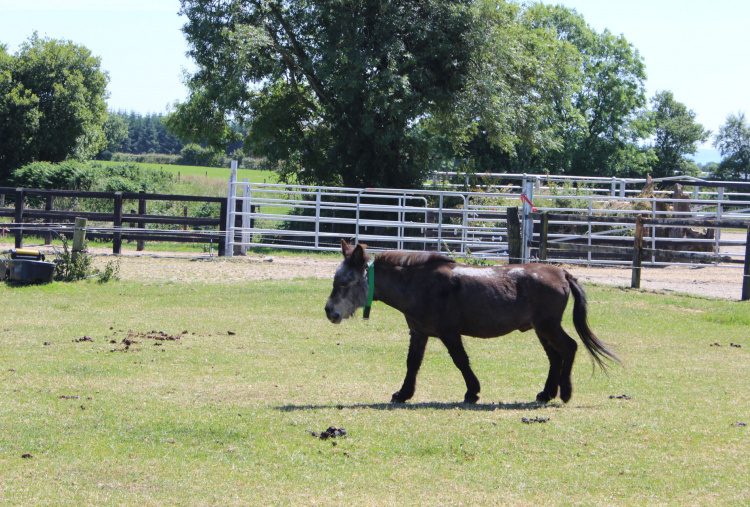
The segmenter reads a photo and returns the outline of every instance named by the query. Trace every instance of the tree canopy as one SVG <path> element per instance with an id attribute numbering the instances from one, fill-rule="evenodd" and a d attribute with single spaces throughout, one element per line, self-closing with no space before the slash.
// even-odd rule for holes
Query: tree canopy
<path id="1" fill-rule="evenodd" d="M 744 112 L 737 112 L 729 115 L 717 134 L 713 144 L 715 148 L 719 150 L 723 158 L 717 172 L 717 177 L 724 179 L 739 179 L 750 180 L 750 128 Z"/>
<path id="2" fill-rule="evenodd" d="M 351 186 L 413 186 L 422 179 L 431 155 L 431 136 L 419 127 L 419 120 L 449 106 L 455 93 L 465 88 L 473 50 L 471 17 L 466 0 L 414 2 L 407 0 L 365 0 L 274 2 L 255 0 L 182 0 L 182 13 L 188 19 L 184 32 L 200 70 L 189 81 L 191 93 L 188 103 L 178 105 L 168 124 L 183 136 L 220 144 L 231 137 L 226 120 L 233 118 L 249 123 L 248 143 L 254 153 L 280 164 L 282 176 L 294 176 L 298 181 Z"/>
<path id="3" fill-rule="evenodd" d="M 110 151 L 138 154 L 156 153 L 165 154 L 179 154 L 184 146 L 180 139 L 168 130 L 165 124 L 165 116 L 161 114 L 150 114 L 142 115 L 133 111 L 127 113 L 120 111 L 109 114 L 111 117 L 118 118 L 126 127 L 127 134 L 114 149 L 109 147 Z"/>
<path id="4" fill-rule="evenodd" d="M 579 66 L 570 87 L 570 95 L 558 97 L 554 104 L 555 115 L 551 120 L 556 130 L 561 149 L 551 151 L 536 164 L 538 168 L 545 168 L 553 172 L 586 175 L 622 175 L 640 161 L 633 141 L 642 138 L 648 129 L 639 113 L 646 104 L 644 84 L 645 66 L 639 53 L 622 35 L 616 36 L 605 29 L 601 34 L 593 30 L 575 10 L 559 6 L 551 6 L 538 3 L 529 7 L 524 19 L 528 28 L 546 28 L 556 31 L 558 38 L 574 46 L 579 56 Z"/>
<path id="5" fill-rule="evenodd" d="M 622 36 L 595 32 L 574 9 L 536 4 L 523 6 L 505 0 L 447 1 L 364 0 L 277 2 L 254 0 L 182 0 L 182 14 L 188 18 L 184 31 L 199 69 L 189 80 L 191 96 L 168 120 L 169 127 L 183 137 L 219 145 L 237 137 L 228 127 L 230 120 L 247 123 L 246 148 L 279 164 L 281 173 L 307 183 L 402 187 L 419 185 L 428 168 L 441 161 L 465 161 L 475 168 L 512 171 L 544 171 L 589 175 L 635 175 L 647 171 L 654 159 L 654 151 L 638 146 L 652 129 L 645 111 L 645 66 L 637 50 Z"/>
<path id="6" fill-rule="evenodd" d="M 673 93 L 668 91 L 664 91 L 656 94 L 652 101 L 653 106 L 651 118 L 655 139 L 654 143 L 655 159 L 651 167 L 651 176 L 656 177 L 664 177 L 671 176 L 678 172 L 682 174 L 691 173 L 695 165 L 687 156 L 696 153 L 698 143 L 707 141 L 710 136 L 710 131 L 705 130 L 702 125 L 695 122 L 695 113 L 683 104 L 675 100 Z"/>
<path id="7" fill-rule="evenodd" d="M 543 154 L 563 147 L 552 118 L 556 117 L 556 107 L 570 107 L 570 98 L 577 89 L 580 56 L 573 45 L 558 38 L 556 30 L 546 26 L 530 26 L 526 23 L 528 11 L 518 5 L 494 0 L 481 0 L 473 3 L 473 35 L 478 41 L 466 87 L 453 96 L 453 106 L 447 113 L 426 119 L 426 126 L 431 132 L 440 133 L 451 141 L 454 152 L 446 154 L 449 159 L 456 155 L 469 160 L 476 170 L 493 170 L 506 166 L 504 170 L 530 170 Z"/>
<path id="8" fill-rule="evenodd" d="M 106 106 L 108 74 L 100 69 L 100 59 L 92 55 L 88 49 L 72 42 L 39 37 L 35 34 L 22 44 L 15 55 L 8 54 L 5 46 L 0 45 L 0 139 L 0 180 L 5 179 L 13 169 L 32 161 L 58 162 L 69 158 L 88 159 L 107 145 L 103 127 L 107 114 Z"/>

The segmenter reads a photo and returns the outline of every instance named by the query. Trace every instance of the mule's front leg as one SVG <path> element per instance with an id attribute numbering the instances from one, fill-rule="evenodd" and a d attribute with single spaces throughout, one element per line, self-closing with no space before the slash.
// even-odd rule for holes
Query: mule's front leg
<path id="1" fill-rule="evenodd" d="M 464 378 L 467 388 L 464 400 L 465 403 L 475 403 L 479 400 L 480 384 L 477 378 L 471 368 L 468 356 L 463 346 L 462 340 L 460 335 L 442 338 L 454 363 L 461 372 Z"/>
<path id="2" fill-rule="evenodd" d="M 422 363 L 428 338 L 428 336 L 411 330 L 410 335 L 410 344 L 407 359 L 407 372 L 401 389 L 392 395 L 391 403 L 403 403 L 412 397 L 415 391 L 416 379 L 419 369 Z"/>

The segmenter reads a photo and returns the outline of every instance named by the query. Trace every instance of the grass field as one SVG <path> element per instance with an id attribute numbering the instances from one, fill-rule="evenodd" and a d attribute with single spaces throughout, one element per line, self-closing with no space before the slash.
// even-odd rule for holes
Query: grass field
<path id="1" fill-rule="evenodd" d="M 588 286 L 591 326 L 624 357 L 624 365 L 595 375 L 582 346 L 573 375 L 574 393 L 570 403 L 542 405 L 531 402 L 545 379 L 547 359 L 532 332 L 491 340 L 466 339 L 467 349 L 483 388 L 479 405 L 460 405 L 465 387 L 442 344 L 430 341 L 414 401 L 398 406 L 387 403 L 403 379 L 408 339 L 402 315 L 376 302 L 369 322 L 357 317 L 336 327 L 325 320 L 323 306 L 331 283 L 325 280 L 299 279 L 223 284 L 88 281 L 24 287 L 0 286 L 0 374 L 3 403 L 0 407 L 0 499 L 10 505 L 716 505 L 747 505 L 750 501 L 750 427 L 738 423 L 750 423 L 750 309 L 747 303 L 627 291 L 610 287 Z M 322 440 L 312 435 L 331 426 L 346 428 L 346 438 Z"/>
<path id="2" fill-rule="evenodd" d="M 158 170 L 163 170 L 173 174 L 175 178 L 191 177 L 198 178 L 205 178 L 211 180 L 220 180 L 226 183 L 229 179 L 230 169 L 226 168 L 188 166 L 165 164 L 132 163 L 145 169 Z M 243 181 L 246 177 L 250 183 L 277 183 L 276 174 L 270 171 L 265 171 L 245 169 L 238 169 L 238 181 Z M 95 162 L 106 165 L 121 165 L 126 162 L 100 161 Z"/>

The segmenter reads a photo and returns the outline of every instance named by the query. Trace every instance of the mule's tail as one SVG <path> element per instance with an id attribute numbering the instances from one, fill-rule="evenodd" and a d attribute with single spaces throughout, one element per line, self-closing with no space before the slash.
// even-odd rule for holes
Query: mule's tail
<path id="1" fill-rule="evenodd" d="M 565 274 L 570 287 L 574 299 L 573 316 L 573 322 L 577 332 L 583 343 L 598 365 L 604 370 L 606 370 L 606 364 L 604 360 L 620 361 L 616 354 L 610 350 L 607 345 L 598 338 L 589 327 L 587 319 L 587 301 L 585 293 L 583 289 L 575 277 L 566 271 Z"/>

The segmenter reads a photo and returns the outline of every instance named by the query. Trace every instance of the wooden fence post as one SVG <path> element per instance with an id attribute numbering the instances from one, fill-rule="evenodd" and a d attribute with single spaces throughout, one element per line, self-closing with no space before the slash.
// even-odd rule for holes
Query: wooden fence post
<path id="1" fill-rule="evenodd" d="M 138 204 L 138 215 L 146 215 L 147 211 L 147 201 L 141 197 Z M 139 252 L 145 250 L 145 241 L 141 239 L 142 240 L 137 240 L 137 251 Z M 138 224 L 138 229 L 145 229 L 146 225 L 143 221 Z M 141 190 L 139 193 L 145 195 L 145 190 Z"/>
<path id="2" fill-rule="evenodd" d="M 631 288 L 640 288 L 642 264 L 643 233 L 644 231 L 642 217 L 638 216 L 636 219 L 636 225 L 634 241 L 634 247 L 632 269 Z"/>
<path id="3" fill-rule="evenodd" d="M 220 205 L 220 223 L 219 230 L 220 228 L 221 237 L 218 242 L 218 256 L 226 256 L 226 228 L 227 224 L 228 204 L 228 199 L 222 201 Z"/>
<path id="4" fill-rule="evenodd" d="M 540 230 L 540 236 L 539 259 L 541 261 L 546 261 L 547 257 L 548 239 L 549 216 L 547 211 L 544 211 L 541 217 Z"/>
<path id="5" fill-rule="evenodd" d="M 86 218 L 75 218 L 75 225 L 73 237 L 72 258 L 73 263 L 76 262 L 80 254 L 84 249 L 86 232 L 87 220 Z"/>
<path id="6" fill-rule="evenodd" d="M 750 300 L 750 226 L 748 226 L 748 230 L 746 242 L 746 249 L 745 253 L 744 270 L 743 282 L 742 295 L 741 300 L 746 301 Z"/>
<path id="7" fill-rule="evenodd" d="M 54 197 L 50 195 L 46 197 L 45 207 L 45 211 L 52 211 L 53 207 L 53 203 Z M 52 230 L 47 230 L 44 235 L 44 245 L 51 245 L 52 239 Z M 43 220 L 46 224 L 50 223 L 51 219 L 47 218 Z"/>
<path id="8" fill-rule="evenodd" d="M 121 255 L 122 239 L 122 233 L 117 230 L 122 228 L 122 191 L 114 192 L 114 217 L 113 224 L 115 230 L 113 234 L 113 254 L 117 255 Z"/>
<path id="9" fill-rule="evenodd" d="M 15 248 L 22 248 L 23 242 L 23 231 L 21 227 L 23 219 L 23 202 L 25 193 L 23 188 L 17 188 L 15 194 L 15 213 L 14 220 L 18 227 L 15 232 Z"/>
<path id="10" fill-rule="evenodd" d="M 521 235 L 520 224 L 517 207 L 508 207 L 507 212 L 508 248 L 509 256 L 509 264 L 516 264 L 521 263 Z"/>

